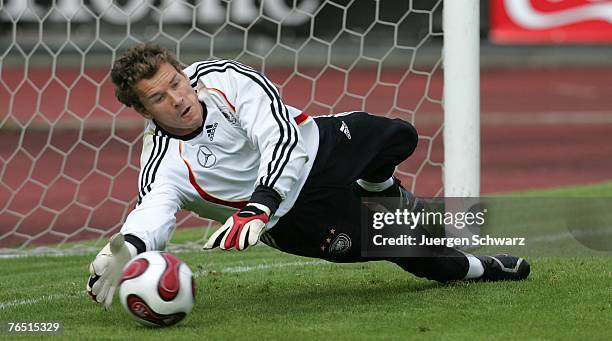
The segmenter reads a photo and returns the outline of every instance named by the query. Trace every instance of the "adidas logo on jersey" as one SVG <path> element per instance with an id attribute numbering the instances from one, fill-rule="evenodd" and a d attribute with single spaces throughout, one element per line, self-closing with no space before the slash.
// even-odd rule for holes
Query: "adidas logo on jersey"
<path id="1" fill-rule="evenodd" d="M 344 133 L 347 138 L 348 139 L 350 140 L 351 139 L 351 135 L 348 127 L 344 121 L 342 121 L 342 124 L 339 130 Z"/>
<path id="2" fill-rule="evenodd" d="M 208 137 L 210 141 L 213 141 L 216 128 L 217 128 L 218 124 L 216 121 L 214 124 L 206 125 L 205 127 L 207 134 Z"/>

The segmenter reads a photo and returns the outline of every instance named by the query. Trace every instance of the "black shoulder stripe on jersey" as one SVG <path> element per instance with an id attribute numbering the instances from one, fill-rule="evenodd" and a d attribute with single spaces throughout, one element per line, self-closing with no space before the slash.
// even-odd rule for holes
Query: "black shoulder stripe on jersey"
<path id="1" fill-rule="evenodd" d="M 151 171 L 153 167 L 153 166 L 160 157 L 162 149 L 161 138 L 162 137 L 157 136 L 153 136 L 154 146 L 155 147 L 156 145 L 156 156 L 151 163 L 148 169 L 147 170 L 146 175 L 144 179 L 143 188 L 142 186 L 141 190 L 143 194 L 143 198 L 147 192 L 146 188 L 151 182 Z"/>
<path id="2" fill-rule="evenodd" d="M 140 173 L 139 186 L 139 203 L 145 194 L 144 191 L 146 180 L 148 178 L 147 174 L 149 173 L 151 165 L 153 164 L 158 152 L 157 141 L 154 136 L 152 137 L 153 143 L 153 147 L 151 148 L 151 152 L 147 161 L 145 165 L 142 169 Z"/>
<path id="3" fill-rule="evenodd" d="M 289 112 L 283 104 L 277 91 L 265 77 L 253 69 L 237 62 L 225 60 L 226 61 L 203 62 L 198 65 L 194 74 L 190 76 L 192 86 L 196 86 L 198 78 L 212 72 L 224 72 L 231 69 L 247 77 L 260 86 L 268 96 L 271 102 L 270 108 L 273 116 L 278 126 L 281 135 L 275 146 L 272 156 L 267 168 L 267 176 L 260 178 L 260 184 L 266 186 L 273 187 L 276 181 L 277 181 L 289 160 L 292 152 L 297 144 L 297 129 L 290 122 Z M 286 142 L 285 139 L 285 133 L 287 133 Z"/>
<path id="4" fill-rule="evenodd" d="M 150 182 L 147 186 L 146 189 L 148 193 L 151 189 L 151 185 L 154 183 L 157 172 L 160 165 L 169 147 L 170 139 L 171 138 L 161 137 L 163 144 L 163 150 L 161 154 L 161 157 L 158 158 L 154 168 Z"/>
<path id="5" fill-rule="evenodd" d="M 152 138 L 153 140 L 153 146 L 151 154 L 141 174 L 139 194 L 139 204 L 142 199 L 151 189 L 152 184 L 154 183 L 157 172 L 160 165 L 169 148 L 170 139 L 166 137 L 154 135 Z"/>
<path id="6" fill-rule="evenodd" d="M 293 126 L 287 121 L 283 122 L 290 128 L 288 134 L 292 135 L 289 139 L 283 146 L 281 151 L 281 155 L 286 155 L 283 157 L 279 157 L 276 161 L 273 168 L 271 169 L 271 164 L 274 160 L 274 153 L 271 161 L 268 165 L 268 177 L 267 186 L 274 187 L 275 184 L 290 159 L 291 154 L 297 145 L 298 141 L 298 136 L 297 129 Z M 286 112 L 288 117 L 288 111 L 286 107 L 281 103 L 282 109 Z M 262 179 L 259 183 L 266 186 Z M 272 179 L 269 178 L 276 174 Z M 288 147 L 287 151 L 284 150 Z"/>
<path id="7" fill-rule="evenodd" d="M 210 61 L 206 61 L 200 62 L 198 63 L 193 74 L 189 76 L 189 80 L 191 81 L 191 86 L 195 88 L 197 84 L 197 80 L 199 77 L 198 73 L 202 68 L 215 64 L 224 63 L 228 61 L 218 60 L 208 60 Z"/>
<path id="8" fill-rule="evenodd" d="M 297 145 L 298 141 L 297 131 L 295 131 L 295 137 L 293 141 L 293 142 L 289 148 L 287 155 L 280 166 L 280 171 L 276 173 L 276 174 L 268 186 L 273 187 L 276 182 L 280 176 L 290 159 L 290 155 Z M 279 166 L 279 162 L 281 159 L 279 158 L 276 165 Z"/>

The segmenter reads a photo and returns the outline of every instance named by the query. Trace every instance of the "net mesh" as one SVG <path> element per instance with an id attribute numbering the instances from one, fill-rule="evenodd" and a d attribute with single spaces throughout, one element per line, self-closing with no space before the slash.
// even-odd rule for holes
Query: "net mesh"
<path id="1" fill-rule="evenodd" d="M 411 158 L 398 167 L 397 174 L 406 186 L 420 195 L 437 196 L 441 194 L 442 151 L 441 146 L 442 113 L 441 28 L 442 1 L 382 1 L 254 0 L 150 1 L 70 0 L 36 1 L 5 0 L 0 2 L 0 232 L 0 255 L 77 250 L 98 245 L 119 230 L 129 211 L 135 207 L 143 122 L 139 115 L 115 100 L 109 73 L 113 60 L 127 48 L 141 41 L 154 41 L 174 51 L 181 62 L 186 64 L 211 58 L 231 58 L 252 66 L 267 75 L 279 87 L 285 103 L 302 108 L 312 116 L 356 110 L 405 119 L 415 124 L 420 134 L 419 148 Z M 182 211 L 177 218 L 178 227 L 210 227 L 214 224 Z M 176 248 L 190 245 L 174 241 Z"/>

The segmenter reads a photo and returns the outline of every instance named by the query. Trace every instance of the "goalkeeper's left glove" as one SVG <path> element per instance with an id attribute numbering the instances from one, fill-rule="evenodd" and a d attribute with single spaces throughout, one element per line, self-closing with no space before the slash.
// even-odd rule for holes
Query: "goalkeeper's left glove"
<path id="1" fill-rule="evenodd" d="M 249 203 L 243 208 L 228 218 L 224 225 L 214 232 L 203 247 L 205 249 L 212 249 L 219 247 L 225 251 L 234 247 L 240 251 L 258 242 L 260 236 L 269 220 L 270 209 L 266 205 L 255 203 Z"/>

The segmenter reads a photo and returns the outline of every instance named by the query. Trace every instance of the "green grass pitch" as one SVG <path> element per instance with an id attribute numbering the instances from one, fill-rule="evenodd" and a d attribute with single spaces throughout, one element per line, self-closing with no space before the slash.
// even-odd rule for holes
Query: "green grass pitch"
<path id="1" fill-rule="evenodd" d="M 197 302 L 191 314 L 177 326 L 162 329 L 148 328 L 133 322 L 116 299 L 111 311 L 106 312 L 90 301 L 85 292 L 86 268 L 93 255 L 50 257 L 43 256 L 0 259 L 0 320 L 63 321 L 63 331 L 57 339 L 157 339 L 164 340 L 185 339 L 214 340 L 237 339 L 286 339 L 301 340 L 324 339 L 408 339 L 497 340 L 501 339 L 574 340 L 603 340 L 612 338 L 612 259 L 609 252 L 603 256 L 535 256 L 530 258 L 532 273 L 527 281 L 496 283 L 457 283 L 444 285 L 414 277 L 393 264 L 382 262 L 342 265 L 288 255 L 266 247 L 257 247 L 243 253 L 233 252 L 184 252 L 176 254 L 188 263 L 197 276 Z M 525 196 L 599 196 L 612 197 L 612 183 L 531 193 Z M 0 334 L 0 339 L 20 337 L 15 334 Z M 175 239 L 185 238 L 185 234 L 176 233 Z"/>

